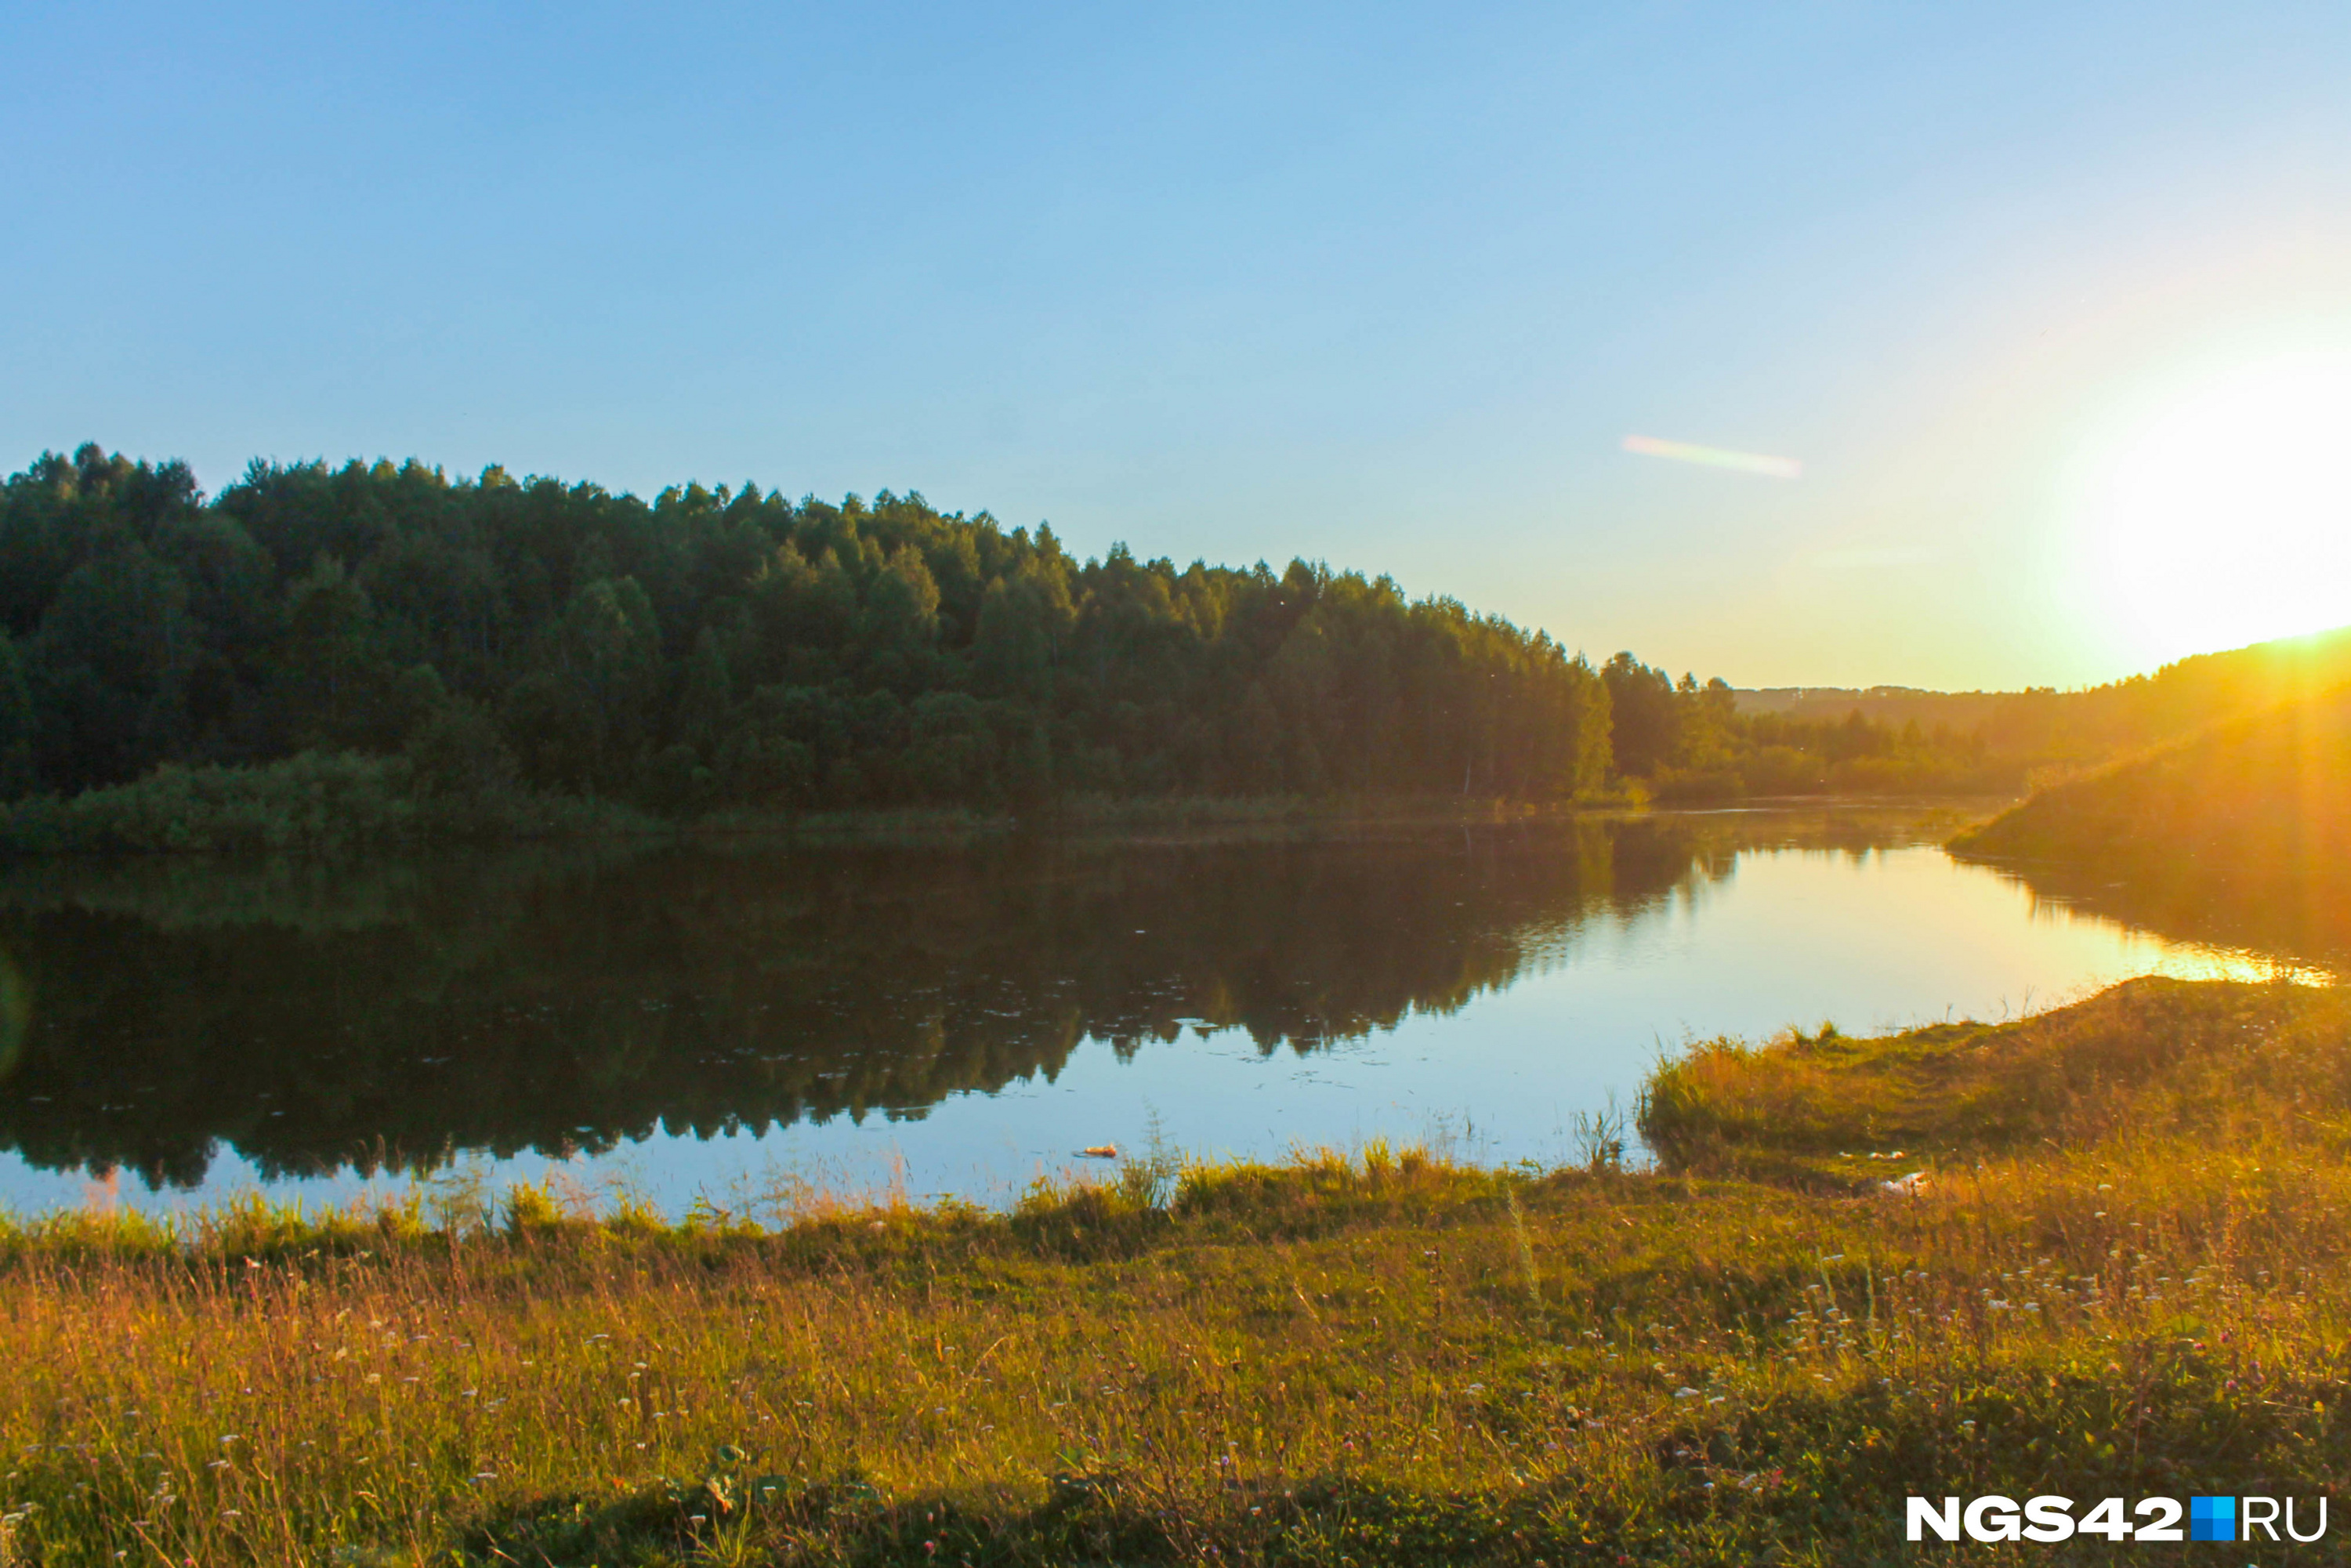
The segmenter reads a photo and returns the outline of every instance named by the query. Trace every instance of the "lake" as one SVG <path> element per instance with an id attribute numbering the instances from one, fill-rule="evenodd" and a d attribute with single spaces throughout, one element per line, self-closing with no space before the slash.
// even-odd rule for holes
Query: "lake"
<path id="1" fill-rule="evenodd" d="M 2262 956 L 2163 937 L 1944 853 L 1955 811 L 1812 806 L 1524 825 L 1209 832 L 888 847 L 540 848 L 350 863 L 50 861 L 0 867 L 0 1203 L 22 1214 L 99 1202 L 164 1210 L 251 1190 L 329 1201 L 421 1176 L 459 1185 L 557 1176 L 593 1195 L 627 1191 L 676 1213 L 699 1199 L 730 1208 L 816 1187 L 999 1201 L 1094 1145 L 1277 1156 L 1294 1146 L 1431 1139 L 1485 1160 L 1573 1157 L 1578 1115 L 1631 1107 L 1654 1061 L 1689 1039 L 1834 1023 L 1847 1033 L 2034 1010 L 2135 974 L 2267 975 Z"/>

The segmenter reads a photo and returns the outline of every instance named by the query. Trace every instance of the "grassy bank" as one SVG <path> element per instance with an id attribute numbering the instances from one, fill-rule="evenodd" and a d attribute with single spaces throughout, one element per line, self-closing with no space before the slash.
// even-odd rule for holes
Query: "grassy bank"
<path id="1" fill-rule="evenodd" d="M 943 805 L 825 810 L 727 808 L 653 812 L 625 800 L 522 788 L 441 789 L 406 757 L 308 751 L 279 761 L 242 766 L 162 767 L 139 780 L 65 796 L 40 795 L 0 804 L 0 855 L 211 853 L 318 855 L 424 845 L 542 840 L 702 839 L 776 836 L 822 841 L 918 841 L 998 835 L 1026 829 L 1137 831 L 1207 826 L 1515 822 L 1641 804 L 1645 797 L 1628 790 L 1592 791 L 1573 800 L 1533 802 L 1483 798 L 1399 794 L 1074 796 L 1037 802 L 1022 810 Z"/>
<path id="2" fill-rule="evenodd" d="M 2015 865 L 2037 888 L 2171 934 L 2331 959 L 2351 953 L 2351 687 L 2343 687 L 2212 727 L 2189 739 L 2042 791 L 1951 841 L 1955 853 Z"/>
<path id="3" fill-rule="evenodd" d="M 0 1386 L 10 1561 L 224 1563 L 1908 1563 L 2000 1557 L 2003 1549 L 1911 1547 L 1900 1538 L 1905 1493 L 2122 1495 L 2338 1490 L 2350 1477 L 2351 1004 L 2332 989 L 2144 982 L 2018 1025 L 1702 1049 L 1653 1082 L 1643 1122 L 1662 1169 L 1481 1170 L 1379 1147 L 1269 1166 L 1131 1164 L 1104 1186 L 1040 1191 L 1009 1214 L 951 1207 L 810 1210 L 782 1228 L 626 1212 L 573 1216 L 551 1193 L 516 1192 L 492 1211 L 410 1204 L 351 1215 L 227 1209 L 168 1231 L 131 1217 L 70 1216 L 0 1230 L 0 1304 L 13 1374 Z M 2094 1539 L 2041 1559 L 2131 1563 L 2135 1549 Z"/>

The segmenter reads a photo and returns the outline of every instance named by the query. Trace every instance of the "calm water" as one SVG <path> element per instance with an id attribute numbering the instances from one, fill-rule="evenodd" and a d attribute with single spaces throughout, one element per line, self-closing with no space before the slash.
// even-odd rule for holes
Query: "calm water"
<path id="1" fill-rule="evenodd" d="M 255 1187 L 333 1197 L 406 1176 L 536 1178 L 555 1167 L 592 1190 L 622 1184 L 677 1210 L 702 1196 L 730 1205 L 793 1180 L 998 1198 L 1091 1145 L 1165 1143 L 1204 1155 L 1438 1135 L 1483 1158 L 1565 1158 L 1573 1113 L 1632 1102 L 1656 1056 L 1691 1038 L 1834 1021 L 1848 1031 L 2033 1009 L 2135 973 L 2264 973 L 2260 957 L 2168 939 L 2036 896 L 1997 871 L 1957 863 L 1937 848 L 1949 815 L 1816 810 L 1685 814 L 1527 829 L 1391 830 L 1328 836 L 741 852 L 538 852 L 329 867 L 207 862 L 47 863 L 0 869 L 0 947 L 15 978 L 0 1093 L 0 1201 L 20 1211 L 112 1200 L 163 1209 Z"/>

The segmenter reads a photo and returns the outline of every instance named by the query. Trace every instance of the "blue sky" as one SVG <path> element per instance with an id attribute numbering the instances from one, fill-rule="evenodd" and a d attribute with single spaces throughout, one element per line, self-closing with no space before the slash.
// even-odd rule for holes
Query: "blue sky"
<path id="1" fill-rule="evenodd" d="M 2090 5 L 945 7 L 38 5 L 1 4 L 0 465 L 83 442 L 190 462 L 215 489 L 254 457 L 418 455 L 464 472 L 492 463 L 648 493 L 686 477 L 822 494 L 918 489 L 939 506 L 1051 525 L 1077 549 L 1238 561 L 1322 557 L 1541 625 L 1597 656 L 1618 649 L 1742 684 L 2074 685 L 2193 649 L 2203 624 L 2120 631 L 2068 497 L 2085 453 L 2132 411 L 2261 356 L 2351 346 L 2351 9 Z M 1618 449 L 1628 432 L 1801 458 L 1798 481 L 1677 465 Z"/>

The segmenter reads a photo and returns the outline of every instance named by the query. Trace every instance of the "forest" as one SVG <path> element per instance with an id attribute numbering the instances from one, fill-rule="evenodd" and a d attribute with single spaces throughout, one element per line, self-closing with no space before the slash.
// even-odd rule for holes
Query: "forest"
<path id="1" fill-rule="evenodd" d="M 1295 559 L 1280 570 L 1139 559 L 1124 547 L 1080 560 L 1050 532 L 935 510 L 916 493 L 828 501 L 688 483 L 645 500 L 547 477 L 452 476 L 421 462 L 255 464 L 210 498 L 183 463 L 136 461 L 93 445 L 41 456 L 0 490 L 0 839 L 16 848 L 201 844 L 208 822 L 240 842 L 309 812 L 383 834 L 555 821 L 557 805 L 593 800 L 656 818 L 938 806 L 1023 813 L 1085 798 L 1259 797 L 1564 801 L 1626 791 L 1668 798 L 2013 788 L 2022 766 L 1949 727 L 1740 713 L 1732 689 L 1616 655 L 1597 667 L 1560 642 L 1441 597 L 1409 599 L 1394 580 Z"/>

